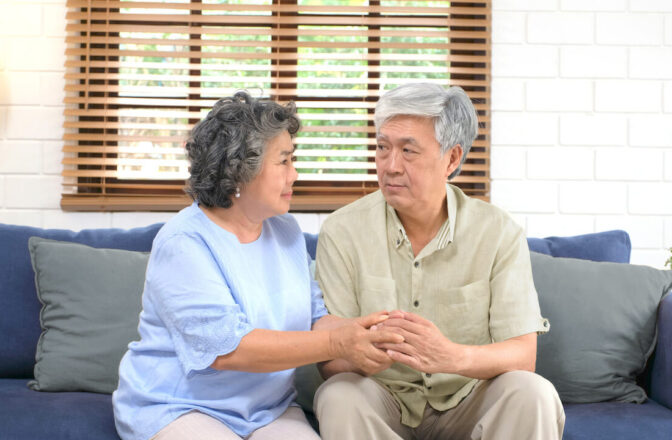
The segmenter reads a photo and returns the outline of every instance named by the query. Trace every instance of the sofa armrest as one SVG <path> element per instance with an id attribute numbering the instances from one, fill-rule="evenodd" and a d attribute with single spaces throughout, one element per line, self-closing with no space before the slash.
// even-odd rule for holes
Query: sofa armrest
<path id="1" fill-rule="evenodd" d="M 651 375 L 651 388 L 650 397 L 659 403 L 671 409 L 672 409 L 672 290 L 661 301 L 658 313 L 658 337 Z"/>

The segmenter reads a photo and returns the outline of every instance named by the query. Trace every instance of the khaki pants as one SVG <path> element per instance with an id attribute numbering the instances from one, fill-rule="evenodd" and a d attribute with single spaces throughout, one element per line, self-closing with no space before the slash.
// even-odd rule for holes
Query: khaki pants
<path id="1" fill-rule="evenodd" d="M 220 421 L 201 412 L 193 411 L 179 417 L 161 430 L 151 440 L 240 440 L 241 438 Z M 303 440 L 319 440 L 319 436 L 313 429 L 306 419 L 302 410 L 297 407 L 289 407 L 279 418 L 267 425 L 258 429 L 245 438 L 249 440 L 276 440 L 280 439 Z"/>
<path id="2" fill-rule="evenodd" d="M 553 385 L 541 376 L 526 371 L 513 371 L 477 384 L 473 391 L 455 408 L 442 412 L 426 406 L 423 420 L 417 428 L 411 428 L 402 424 L 399 404 L 385 388 L 372 379 L 352 373 L 342 373 L 334 376 L 320 386 L 315 396 L 315 411 L 320 424 L 321 437 L 325 440 L 364 439 L 369 440 L 410 439 L 465 440 L 561 440 L 565 417 L 561 402 Z"/>

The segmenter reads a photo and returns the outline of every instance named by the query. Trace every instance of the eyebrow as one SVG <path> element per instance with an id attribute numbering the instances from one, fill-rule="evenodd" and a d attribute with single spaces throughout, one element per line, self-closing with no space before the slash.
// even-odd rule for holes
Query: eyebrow
<path id="1" fill-rule="evenodd" d="M 405 145 L 410 144 L 415 146 L 419 146 L 419 145 L 416 139 L 412 137 L 403 137 L 398 140 L 400 140 L 402 144 L 400 145 Z M 377 140 L 380 140 L 389 141 L 388 137 L 382 134 L 381 134 L 377 136 Z"/>
<path id="2" fill-rule="evenodd" d="M 280 152 L 281 156 L 287 156 L 293 154 L 296 150 L 296 146 L 293 146 L 295 147 L 291 150 L 285 150 Z"/>

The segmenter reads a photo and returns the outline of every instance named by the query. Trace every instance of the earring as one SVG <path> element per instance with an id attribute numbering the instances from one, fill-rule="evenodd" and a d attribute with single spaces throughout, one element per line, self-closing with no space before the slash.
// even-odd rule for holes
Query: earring
<path id="1" fill-rule="evenodd" d="M 235 197 L 238 198 L 240 197 L 240 188 L 238 187 L 236 187 L 236 190 Z"/>

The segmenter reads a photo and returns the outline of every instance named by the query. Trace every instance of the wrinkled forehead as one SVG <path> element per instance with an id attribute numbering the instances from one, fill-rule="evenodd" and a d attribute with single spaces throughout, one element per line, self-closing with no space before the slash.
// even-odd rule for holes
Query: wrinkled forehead
<path id="1" fill-rule="evenodd" d="M 388 119 L 377 129 L 376 137 L 378 141 L 402 142 L 405 143 L 418 144 L 422 143 L 420 139 L 426 141 L 428 136 L 436 141 L 435 123 L 434 118 L 423 117 L 412 115 L 399 115 Z"/>

